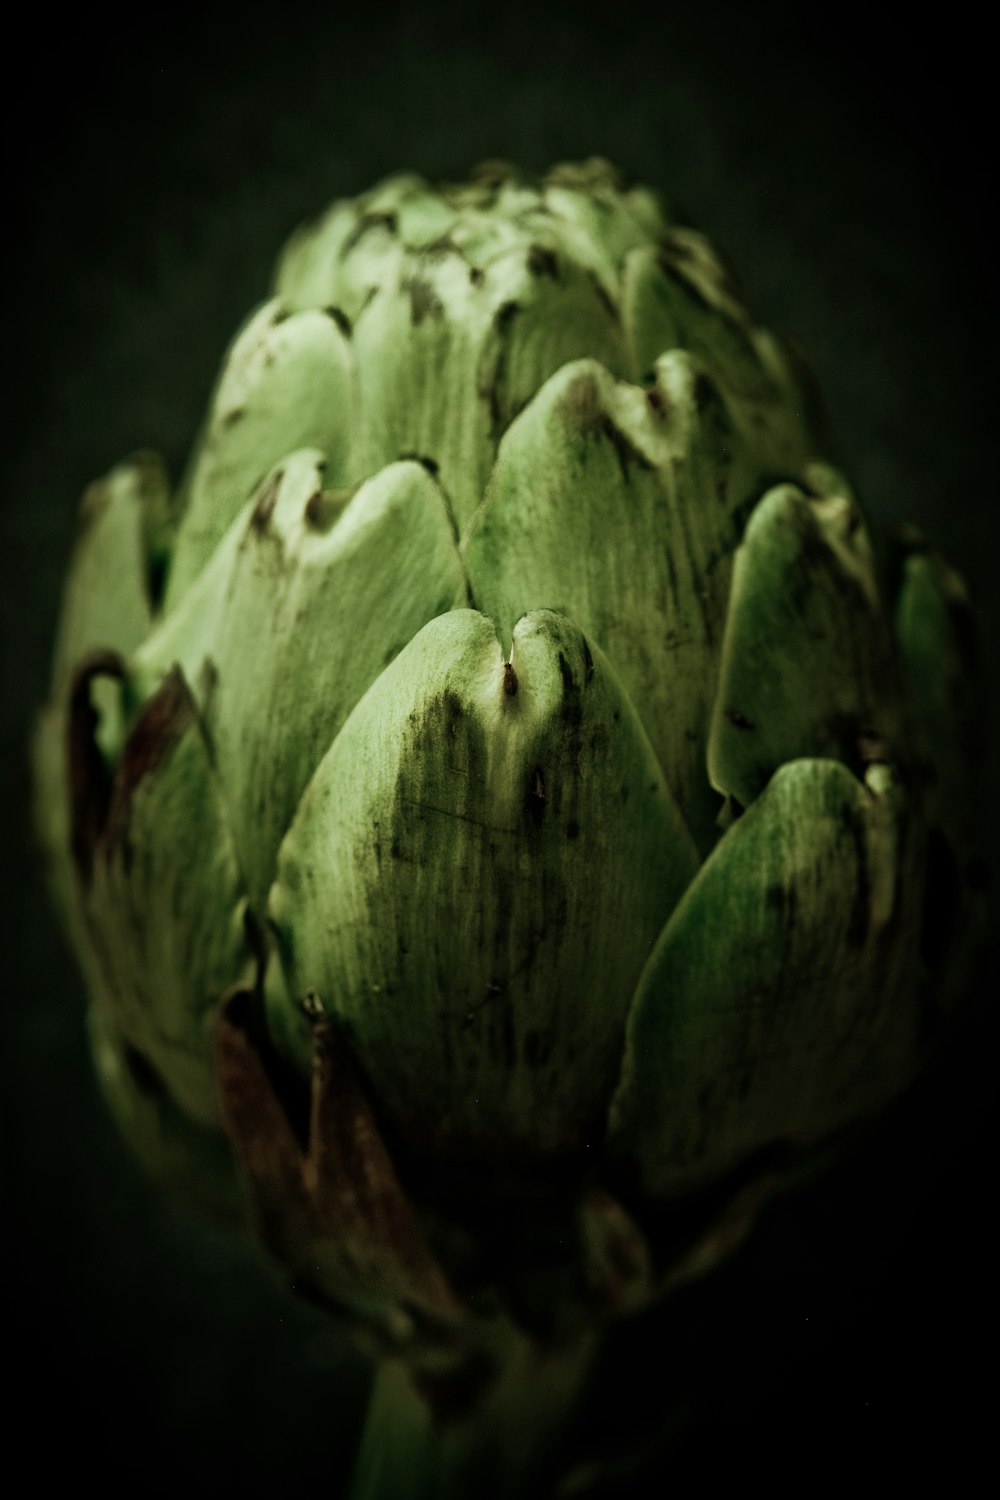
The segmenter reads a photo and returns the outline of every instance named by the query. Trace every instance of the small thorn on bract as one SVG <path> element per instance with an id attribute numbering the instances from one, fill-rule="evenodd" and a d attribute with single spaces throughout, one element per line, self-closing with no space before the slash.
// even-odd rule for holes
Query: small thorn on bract
<path id="1" fill-rule="evenodd" d="M 308 1021 L 315 1023 L 325 1019 L 325 1012 L 321 998 L 315 990 L 309 989 L 301 1001 L 301 1010 Z"/>
<path id="2" fill-rule="evenodd" d="M 859 733 L 857 740 L 857 751 L 863 767 L 878 763 L 888 763 L 890 758 L 887 739 L 875 728 L 863 727 Z"/>

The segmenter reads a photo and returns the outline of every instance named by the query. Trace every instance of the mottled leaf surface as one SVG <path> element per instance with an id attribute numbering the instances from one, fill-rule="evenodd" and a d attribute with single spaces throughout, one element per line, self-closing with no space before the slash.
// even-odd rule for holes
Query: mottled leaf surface
<path id="1" fill-rule="evenodd" d="M 639 985 L 629 1022 L 622 1078 L 610 1111 L 610 1148 L 636 1163 L 646 1191 L 675 1194 L 723 1176 L 763 1148 L 786 1142 L 808 1145 L 881 1103 L 908 1080 L 916 1055 L 916 1019 L 910 996 L 919 892 L 911 816 L 900 784 L 886 765 L 870 767 L 865 785 L 835 761 L 800 760 L 781 767 L 759 799 L 727 831 L 664 929 Z"/>
<path id="2" fill-rule="evenodd" d="M 856 769 L 874 759 L 896 758 L 902 750 L 898 706 L 898 687 L 890 642 L 878 598 L 868 542 L 857 508 L 845 497 L 810 498 L 792 485 L 771 490 L 755 509 L 735 559 L 717 695 L 711 726 L 708 763 L 712 784 L 745 806 L 756 798 L 780 764 L 801 757 L 831 757 Z"/>
<path id="3" fill-rule="evenodd" d="M 623 265 L 621 296 L 623 320 L 639 371 L 650 371 L 661 352 L 682 347 L 697 357 L 723 387 L 736 426 L 772 479 L 798 477 L 804 464 L 821 451 L 820 438 L 801 375 L 774 335 L 752 324 L 731 271 L 705 236 L 687 228 L 672 227 L 654 244 L 643 244 L 630 251 Z"/>
<path id="4" fill-rule="evenodd" d="M 320 448 L 327 462 L 327 484 L 345 486 L 363 477 L 353 460 L 353 435 L 356 425 L 351 349 L 337 320 L 323 310 L 308 310 L 292 315 L 276 300 L 262 306 L 237 336 L 223 366 L 204 433 L 199 441 L 182 492 L 184 511 L 167 581 L 167 604 L 170 608 L 183 596 L 257 486 L 286 454 L 303 447 Z"/>
<path id="5" fill-rule="evenodd" d="M 435 189 L 413 174 L 397 174 L 352 204 L 339 203 L 293 238 L 277 269 L 277 297 L 289 308 L 331 307 L 349 331 L 356 373 L 357 426 L 354 467 L 366 475 L 408 452 L 434 459 L 462 529 L 482 498 L 499 439 L 513 418 L 552 373 L 572 359 L 590 355 L 620 376 L 637 376 L 620 319 L 621 270 L 625 255 L 660 232 L 664 222 L 656 196 L 642 189 L 626 190 L 607 163 L 598 160 L 557 169 L 535 184 L 501 168 L 473 184 Z"/>
<path id="6" fill-rule="evenodd" d="M 293 1005 L 312 990 L 344 1025 L 378 1099 L 409 1139 L 460 1152 L 550 1151 L 579 1144 L 610 1094 L 627 1006 L 654 939 L 694 873 L 697 859 L 647 740 L 607 661 L 568 619 L 545 611 L 525 616 L 514 629 L 512 661 L 506 662 L 491 621 L 472 611 L 456 611 L 428 624 L 361 701 L 313 778 L 282 851 L 269 907 Z"/>
<path id="7" fill-rule="evenodd" d="M 211 740 L 252 900 L 262 913 L 277 851 L 309 779 L 357 701 L 395 655 L 431 617 L 466 603 L 465 581 L 442 492 L 430 474 L 414 461 L 390 465 L 353 494 L 325 490 L 322 456 L 308 451 L 289 455 L 247 506 L 184 601 L 169 615 L 136 658 L 136 678 L 143 694 L 152 690 L 176 661 L 194 686 Z"/>
<path id="8" fill-rule="evenodd" d="M 616 381 L 595 361 L 576 361 L 550 379 L 504 437 L 485 501 L 463 548 L 474 603 L 494 619 L 505 641 L 521 613 L 540 607 L 566 610 L 607 654 L 650 736 L 671 789 L 702 850 L 714 843 L 719 799 L 710 785 L 704 760 L 734 552 L 761 483 L 751 456 L 732 427 L 716 386 L 686 353 L 674 353 L 657 362 L 655 384 L 648 392 Z"/>

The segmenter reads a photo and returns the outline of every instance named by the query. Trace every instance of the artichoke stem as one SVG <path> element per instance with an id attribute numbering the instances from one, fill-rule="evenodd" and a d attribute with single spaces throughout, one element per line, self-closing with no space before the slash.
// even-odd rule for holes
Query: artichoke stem
<path id="1" fill-rule="evenodd" d="M 383 1359 L 377 1371 L 350 1492 L 350 1500 L 516 1500 L 554 1493 L 544 1481 L 559 1439 L 569 1425 L 594 1362 L 599 1336 L 589 1332 L 567 1345 L 549 1348 L 507 1328 L 499 1351 L 491 1338 L 490 1353 L 496 1360 L 492 1377 L 472 1409 L 457 1416 L 438 1411 L 401 1360 Z"/>

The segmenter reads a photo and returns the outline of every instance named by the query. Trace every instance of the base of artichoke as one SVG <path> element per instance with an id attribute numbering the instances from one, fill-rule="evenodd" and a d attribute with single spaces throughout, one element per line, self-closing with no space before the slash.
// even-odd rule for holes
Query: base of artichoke
<path id="1" fill-rule="evenodd" d="M 558 1348 L 544 1347 L 503 1322 L 491 1330 L 490 1347 L 482 1352 L 491 1367 L 488 1379 L 478 1381 L 471 1405 L 456 1398 L 454 1372 L 443 1385 L 419 1379 L 401 1360 L 382 1360 L 374 1384 L 349 1500 L 461 1500 L 467 1496 L 482 1500 L 522 1500 L 556 1493 L 558 1442 L 570 1424 L 597 1355 L 600 1338 L 592 1332 Z M 470 1384 L 477 1378 L 470 1368 L 466 1373 Z"/>

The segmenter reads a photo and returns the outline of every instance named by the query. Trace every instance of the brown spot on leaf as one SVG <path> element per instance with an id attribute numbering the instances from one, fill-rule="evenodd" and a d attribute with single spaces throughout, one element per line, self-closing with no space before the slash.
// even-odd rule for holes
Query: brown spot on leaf
<path id="1" fill-rule="evenodd" d="M 596 296 L 610 319 L 616 323 L 619 319 L 619 310 L 599 277 L 592 270 L 589 275 Z"/>
<path id="2" fill-rule="evenodd" d="M 544 820 L 546 804 L 546 792 L 542 768 L 536 766 L 529 777 L 525 801 L 525 811 L 529 822 L 536 828 L 540 827 Z"/>
<path id="3" fill-rule="evenodd" d="M 216 1064 L 222 1121 L 237 1158 L 248 1177 L 256 1220 L 262 1239 L 283 1260 L 302 1237 L 309 1218 L 309 1204 L 302 1177 L 300 1144 L 274 1089 L 255 1039 L 255 992 L 246 985 L 237 985 L 222 997 L 216 1032 Z"/>
<path id="4" fill-rule="evenodd" d="M 308 989 L 301 1003 L 302 1012 L 310 1023 L 319 1022 L 325 1018 L 325 1010 L 321 998 L 315 990 Z"/>
<path id="5" fill-rule="evenodd" d="M 399 454 L 399 459 L 413 461 L 419 463 L 432 477 L 437 478 L 439 474 L 439 463 L 431 456 L 407 449 Z"/>
<path id="6" fill-rule="evenodd" d="M 732 708 L 725 711 L 725 716 L 728 722 L 735 728 L 742 731 L 752 731 L 755 727 L 752 721 L 739 709 Z"/>
<path id="7" fill-rule="evenodd" d="M 364 214 L 344 241 L 340 251 L 340 259 L 345 258 L 366 235 L 377 229 L 382 229 L 393 235 L 397 232 L 398 223 L 396 215 L 390 212 Z"/>
<path id="8" fill-rule="evenodd" d="M 314 530 L 324 532 L 329 530 L 350 503 L 360 486 L 337 489 L 317 490 L 308 498 L 303 510 L 303 516 L 307 525 Z"/>
<path id="9" fill-rule="evenodd" d="M 148 1098 L 159 1100 L 163 1100 L 169 1097 L 168 1091 L 159 1073 L 145 1055 L 129 1042 L 125 1041 L 122 1048 L 122 1056 L 129 1075 L 138 1092 Z"/>
<path id="10" fill-rule="evenodd" d="M 529 247 L 527 258 L 527 268 L 530 274 L 555 280 L 559 280 L 559 264 L 555 252 L 549 248 L 541 245 L 534 244 Z"/>
<path id="11" fill-rule="evenodd" d="M 180 668 L 175 665 L 158 691 L 144 706 L 125 743 L 114 780 L 102 841 L 108 848 L 124 845 L 131 816 L 132 799 L 144 779 L 156 771 L 197 718 L 196 706 Z"/>
<path id="12" fill-rule="evenodd" d="M 695 378 L 693 386 L 693 394 L 695 405 L 699 413 L 704 411 L 707 407 L 718 395 L 716 387 L 709 375 L 704 371 L 699 371 Z"/>
<path id="13" fill-rule="evenodd" d="M 411 1303 L 449 1322 L 464 1316 L 428 1247 L 390 1159 L 343 1034 L 328 1018 L 313 1022 L 313 1098 L 306 1176 L 320 1220 L 361 1276 L 361 1289 L 372 1290 L 382 1280 L 386 1293 Z"/>
<path id="14" fill-rule="evenodd" d="M 464 260 L 464 253 L 461 247 L 449 233 L 444 233 L 421 247 L 420 253 L 426 260 L 435 261 L 441 260 L 450 255 L 455 255 Z"/>
<path id="15" fill-rule="evenodd" d="M 418 276 L 413 276 L 403 280 L 402 289 L 409 296 L 411 325 L 417 327 L 427 318 L 439 319 L 444 316 L 445 310 L 444 305 L 431 283 Z"/>
<path id="16" fill-rule="evenodd" d="M 336 325 L 345 338 L 350 338 L 352 334 L 352 325 L 349 317 L 339 306 L 330 305 L 323 310 Z"/>
<path id="17" fill-rule="evenodd" d="M 493 324 L 498 333 L 503 333 L 508 329 L 515 315 L 521 310 L 520 304 L 512 299 L 501 304 L 494 313 Z"/>
<path id="18" fill-rule="evenodd" d="M 219 671 L 217 665 L 212 657 L 206 656 L 203 661 L 198 681 L 198 695 L 205 714 L 209 713 L 213 699 L 218 689 L 219 679 Z"/>
<path id="19" fill-rule="evenodd" d="M 308 1143 L 303 1151 L 277 1096 L 253 1035 L 254 993 L 244 986 L 235 988 L 222 1003 L 217 1036 L 218 1072 L 223 1123 L 248 1179 L 261 1234 L 298 1281 L 329 1304 L 351 1295 L 384 1301 L 388 1307 L 412 1306 L 450 1326 L 462 1320 L 465 1312 L 448 1285 L 403 1190 L 373 1114 L 344 1035 L 315 1003 L 307 1008 L 314 1044 Z"/>
<path id="20" fill-rule="evenodd" d="M 260 494 L 251 516 L 251 527 L 258 533 L 265 531 L 274 511 L 283 476 L 283 470 L 278 469 L 266 483 Z"/>
<path id="21" fill-rule="evenodd" d="M 649 472 L 655 467 L 617 425 L 605 408 L 598 383 L 591 371 L 584 371 L 568 385 L 562 399 L 562 404 L 567 416 L 584 435 L 602 438 L 610 443 L 615 452 L 624 479 L 628 480 L 630 466 L 634 465 Z"/>
<path id="22" fill-rule="evenodd" d="M 310 496 L 304 508 L 304 517 L 308 525 L 315 529 L 324 529 L 324 518 L 323 494 L 321 490 L 316 490 Z"/>

